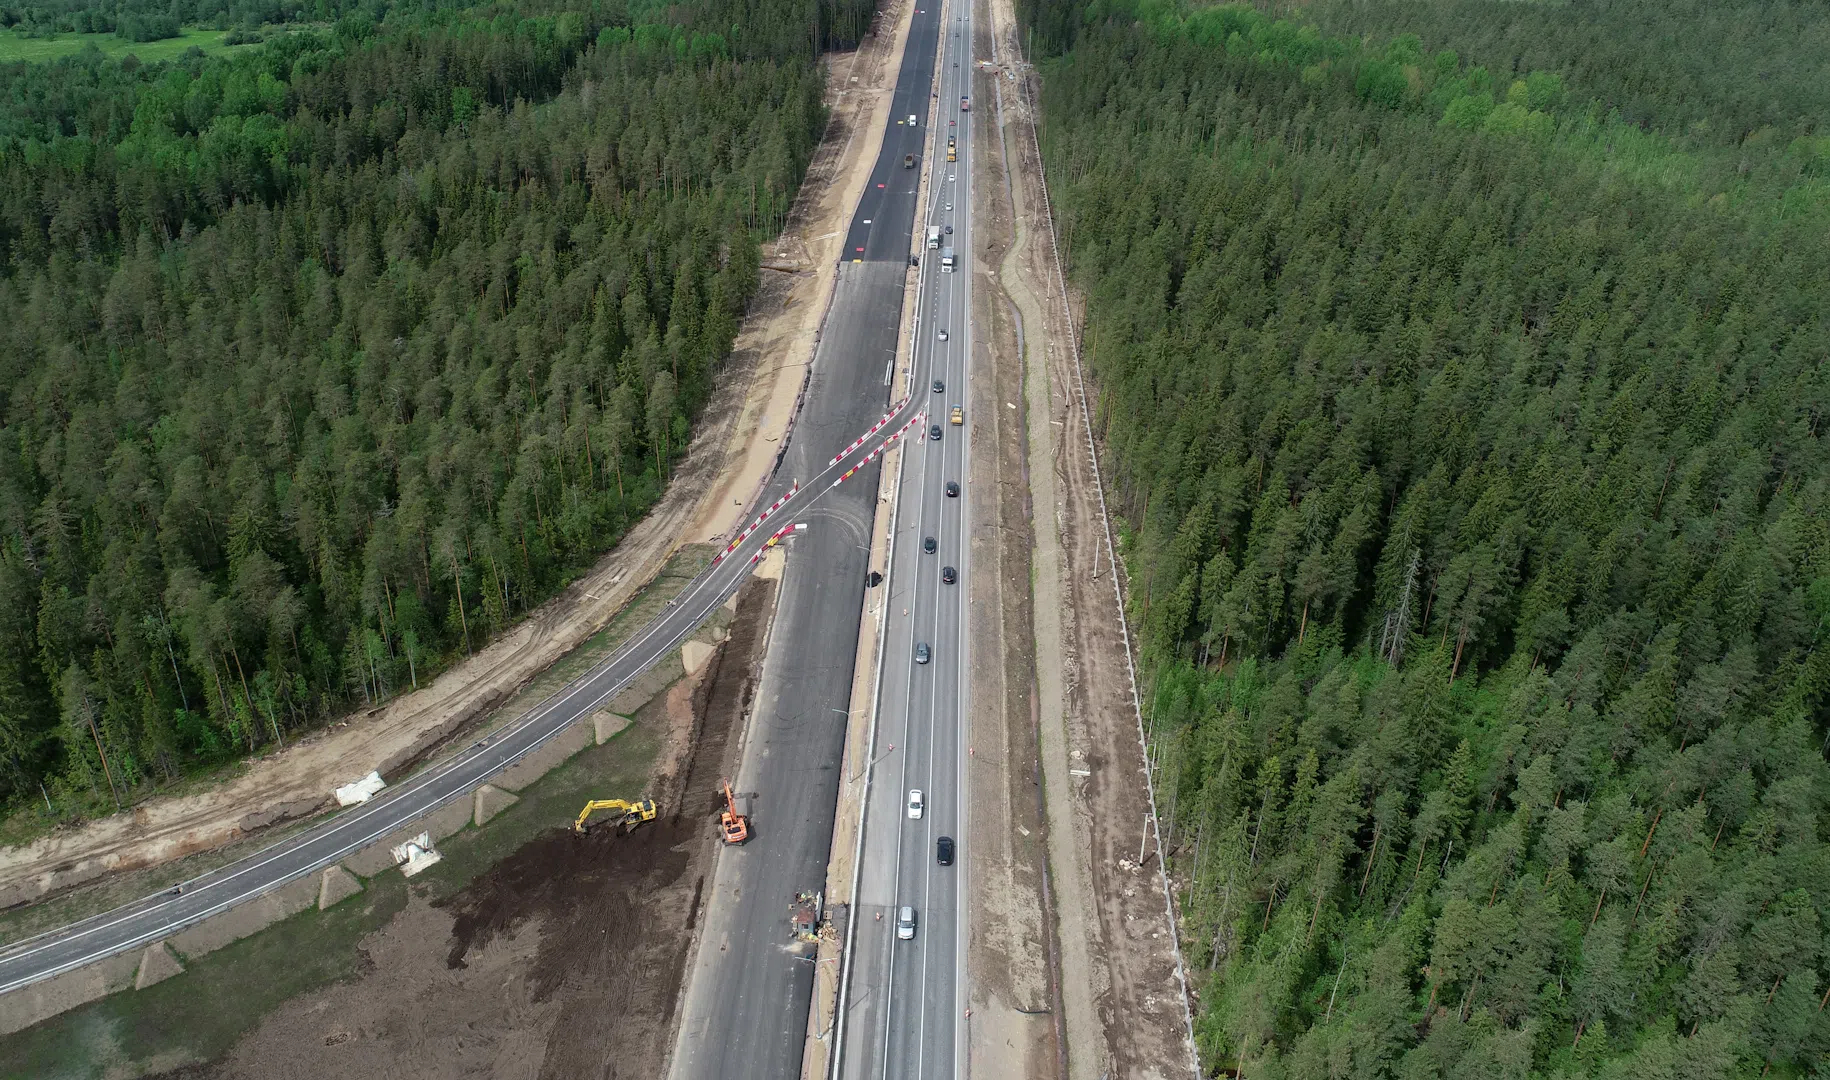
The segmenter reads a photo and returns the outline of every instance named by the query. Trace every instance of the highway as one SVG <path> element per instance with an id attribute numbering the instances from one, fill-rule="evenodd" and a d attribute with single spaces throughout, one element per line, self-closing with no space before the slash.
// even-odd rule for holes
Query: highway
<path id="1" fill-rule="evenodd" d="M 739 776 L 740 786 L 763 791 L 755 814 L 759 835 L 741 855 L 770 870 L 770 880 L 795 886 L 775 890 L 768 906 L 773 932 L 785 927 L 786 904 L 798 888 L 819 888 L 830 840 L 844 718 L 815 716 L 811 700 L 846 702 L 858 629 L 864 562 L 877 479 L 875 462 L 835 486 L 880 440 L 929 403 L 914 395 L 878 436 L 834 463 L 831 459 L 882 419 L 888 403 L 887 360 L 894 355 L 913 216 L 915 171 L 902 169 L 901 154 L 917 151 L 923 130 L 894 124 L 857 219 L 873 219 L 857 236 L 865 250 L 845 265 L 788 453 L 761 502 L 787 501 L 729 554 L 690 582 L 665 611 L 612 655 L 499 732 L 397 784 L 367 803 L 340 811 L 311 828 L 184 884 L 182 894 L 159 893 L 0 949 L 0 994 L 161 939 L 332 864 L 467 794 L 609 700 L 675 648 L 735 591 L 754 569 L 752 559 L 777 528 L 797 520 L 811 525 L 794 543 L 826 573 L 791 573 L 778 606 L 776 629 L 828 643 L 785 676 L 790 692 L 780 706 L 800 708 L 804 719 L 775 734 L 768 723 L 754 724 L 748 739 L 766 755 L 780 733 L 782 753 Z M 938 11 L 918 12 L 895 96 L 895 114 L 926 113 Z M 811 981 L 803 977 L 795 1014 L 780 1000 L 757 1019 L 783 1047 L 781 1076 L 796 1073 Z M 767 943 L 779 957 L 780 932 Z"/>
<path id="2" fill-rule="evenodd" d="M 911 445 L 900 476 L 888 587 L 888 612 L 878 691 L 874 770 L 866 803 L 853 942 L 847 957 L 838 1075 L 848 1079 L 954 1077 L 964 1074 L 966 851 L 970 841 L 962 742 L 971 661 L 964 615 L 971 571 L 967 557 L 969 425 L 948 423 L 950 409 L 966 405 L 972 343 L 971 310 L 972 237 L 970 124 L 959 103 L 971 92 L 970 3 L 956 2 L 948 9 L 938 90 L 939 118 L 932 133 L 933 170 L 923 225 L 938 225 L 955 254 L 956 271 L 944 272 L 937 251 L 926 251 L 916 328 L 915 371 L 943 437 Z M 914 939 L 899 940 L 895 926 L 902 906 L 914 908 Z M 954 842 L 952 865 L 940 865 L 936 847 L 943 836 Z M 921 817 L 910 817 L 910 791 L 922 791 Z M 945 162 L 947 137 L 956 137 L 958 163 Z M 921 663 L 916 652 L 925 644 L 932 659 Z"/>
<path id="3" fill-rule="evenodd" d="M 926 632 L 958 649 L 959 590 L 939 594 L 939 561 L 930 556 L 921 585 L 893 576 L 873 593 L 865 585 L 879 468 L 872 462 L 830 499 L 795 519 L 810 526 L 792 540 L 737 779 L 738 789 L 754 793 L 754 838 L 741 849 L 723 849 L 714 872 L 669 1072 L 677 1080 L 799 1077 L 814 982 L 838 977 L 832 969 L 816 972 L 812 946 L 792 941 L 786 919 L 795 893 L 825 887 L 863 603 L 887 603 L 901 660 L 886 663 L 884 679 L 907 679 L 909 650 L 900 610 L 921 608 Z M 965 155 L 952 167 L 945 161 L 947 135 L 968 142 L 956 90 L 970 71 L 942 8 L 916 5 L 882 148 L 846 233 L 838 278 L 786 472 L 797 476 L 818 468 L 889 408 L 899 327 L 904 319 L 911 248 L 918 225 L 954 223 L 957 252 L 966 245 Z M 934 521 L 947 552 L 964 552 L 960 521 L 963 499 L 943 495 L 947 476 L 964 477 L 965 428 L 948 425 L 945 412 L 962 397 L 930 392 L 933 379 L 965 381 L 967 274 L 940 272 L 940 251 L 921 249 L 909 399 L 884 431 L 894 431 L 919 411 L 929 414 L 905 443 L 894 573 L 913 574 L 919 519 Z M 963 988 L 956 966 L 964 941 L 955 935 L 956 880 L 949 871 L 923 890 L 936 919 L 915 944 L 945 963 L 931 971 L 909 966 L 899 974 L 898 1001 L 931 996 L 947 1002 L 923 1026 L 920 1008 L 897 1013 L 931 1058 L 923 1076 L 953 1073 L 953 1000 Z M 956 771 L 960 658 L 946 653 L 921 670 L 938 674 L 948 703 L 914 717 L 891 694 L 881 731 L 940 722 L 949 732 L 917 760 L 923 778 L 937 761 Z M 882 896 L 853 907 L 859 946 L 875 948 L 895 913 Z M 900 804 L 904 741 L 897 735 L 897 751 L 879 751 L 873 790 Z M 934 822 L 959 822 L 954 780 L 936 778 Z M 867 844 L 893 853 L 902 842 L 894 825 L 872 833 Z M 950 41 L 937 86 L 935 60 L 944 24 Z M 917 180 L 927 170 L 929 199 L 918 204 Z M 949 318 L 960 323 L 944 343 L 936 335 Z M 938 442 L 921 437 L 934 422 L 945 430 Z M 858 1048 L 882 1035 L 855 1029 Z M 920 169 L 904 168 L 906 154 L 915 154 Z"/>

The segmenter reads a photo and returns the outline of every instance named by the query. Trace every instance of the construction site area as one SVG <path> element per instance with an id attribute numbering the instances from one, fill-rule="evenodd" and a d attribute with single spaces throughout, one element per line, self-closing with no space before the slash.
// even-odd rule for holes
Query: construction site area
<path id="1" fill-rule="evenodd" d="M 663 1069 L 673 1011 L 725 805 L 720 779 L 730 771 L 773 603 L 775 582 L 762 577 L 742 589 L 718 644 L 699 666 L 639 708 L 624 731 L 554 770 L 483 828 L 466 830 L 440 843 L 441 861 L 411 878 L 389 873 L 368 880 L 359 894 L 323 911 L 306 912 L 194 962 L 182 976 L 70 1011 L 0 1042 L 0 1074 L 26 1076 L 161 1076 L 179 1078 L 395 1077 L 482 1074 L 501 1077 L 655 1076 Z M 610 790 L 653 800 L 655 817 L 600 815 L 582 832 L 572 827 L 579 805 Z"/>

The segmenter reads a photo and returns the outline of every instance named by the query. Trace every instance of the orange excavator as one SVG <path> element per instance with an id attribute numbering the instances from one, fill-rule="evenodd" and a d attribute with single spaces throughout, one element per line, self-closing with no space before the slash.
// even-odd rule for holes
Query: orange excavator
<path id="1" fill-rule="evenodd" d="M 741 845 L 750 838 L 750 830 L 747 795 L 740 804 L 739 797 L 733 794 L 730 783 L 727 779 L 722 786 L 725 806 L 720 815 L 720 831 L 723 842 L 728 845 Z"/>

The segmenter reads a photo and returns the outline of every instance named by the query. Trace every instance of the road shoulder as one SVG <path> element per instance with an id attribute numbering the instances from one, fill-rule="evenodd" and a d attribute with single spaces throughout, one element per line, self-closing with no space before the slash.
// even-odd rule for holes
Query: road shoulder
<path id="1" fill-rule="evenodd" d="M 974 496 L 971 547 L 969 634 L 978 658 L 967 721 L 967 794 L 973 813 L 972 843 L 965 853 L 970 865 L 967 1034 L 970 1075 L 1059 1076 L 1058 994 L 1051 965 L 1044 819 L 1037 734 L 1038 694 L 1032 601 L 1032 502 L 1026 475 L 1025 343 L 1021 323 L 1003 287 L 1001 269 L 1012 249 L 1012 212 L 995 73 L 981 70 L 974 77 L 974 98 L 992 106 L 973 113 L 975 144 L 985 148 L 974 157 L 975 272 L 981 275 L 974 290 L 975 357 L 969 390 L 975 449 L 969 475 Z M 975 56 L 992 55 L 994 38 L 983 9 L 975 20 Z"/>

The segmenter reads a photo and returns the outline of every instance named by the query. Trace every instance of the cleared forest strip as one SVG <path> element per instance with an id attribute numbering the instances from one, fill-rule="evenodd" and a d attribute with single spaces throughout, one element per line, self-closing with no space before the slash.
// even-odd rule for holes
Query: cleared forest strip
<path id="1" fill-rule="evenodd" d="M 1015 139 L 1016 211 L 1025 240 L 1009 258 L 1013 298 L 1023 307 L 1041 306 L 1024 324 L 1044 379 L 1031 381 L 1031 484 L 1055 508 L 1053 531 L 1039 515 L 1036 591 L 1038 665 L 1043 692 L 1041 737 L 1049 803 L 1051 879 L 1064 968 L 1081 972 L 1069 985 L 1065 1019 L 1069 1077 L 1149 1072 L 1198 1074 L 1183 964 L 1175 933 L 1176 920 L 1157 831 L 1153 779 L 1146 756 L 1129 632 L 1081 371 L 1070 300 L 1056 248 L 1036 131 L 1031 70 L 1017 59 L 1015 20 L 1008 4 L 994 3 L 1000 18 L 1000 75 L 1015 83 L 1008 124 Z M 1163 1009 L 1164 986 L 1175 986 L 1180 1006 Z M 1096 1024 L 1104 1045 L 1089 1044 L 1088 1029 Z M 1099 578 L 1112 574 L 1110 590 Z"/>

